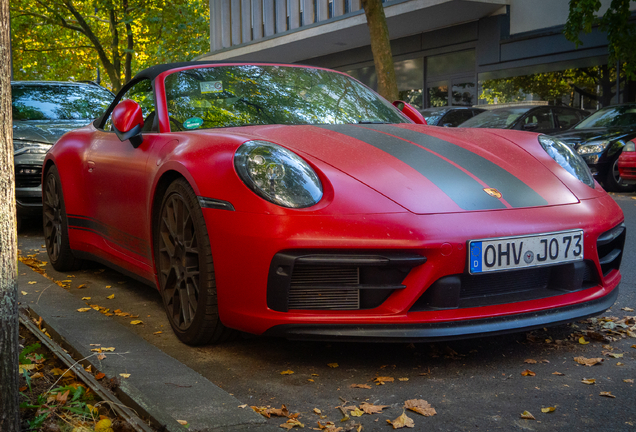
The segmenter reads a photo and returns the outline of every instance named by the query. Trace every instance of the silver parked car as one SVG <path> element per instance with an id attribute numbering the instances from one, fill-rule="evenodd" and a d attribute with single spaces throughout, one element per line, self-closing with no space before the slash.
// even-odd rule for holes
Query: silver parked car
<path id="1" fill-rule="evenodd" d="M 11 85 L 12 97 L 13 133 L 17 218 L 19 230 L 23 218 L 41 215 L 42 208 L 41 185 L 41 172 L 45 154 L 49 149 L 64 133 L 83 126 L 100 116 L 114 99 L 113 93 L 94 83 L 83 83 L 44 81 L 13 81 Z"/>

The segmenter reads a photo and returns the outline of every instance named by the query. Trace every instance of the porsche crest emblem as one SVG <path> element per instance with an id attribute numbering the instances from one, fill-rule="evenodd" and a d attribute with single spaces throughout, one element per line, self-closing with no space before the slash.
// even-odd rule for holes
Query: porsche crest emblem
<path id="1" fill-rule="evenodd" d="M 483 190 L 489 195 L 498 199 L 501 199 L 502 197 L 502 196 L 501 192 L 494 188 L 484 188 Z"/>

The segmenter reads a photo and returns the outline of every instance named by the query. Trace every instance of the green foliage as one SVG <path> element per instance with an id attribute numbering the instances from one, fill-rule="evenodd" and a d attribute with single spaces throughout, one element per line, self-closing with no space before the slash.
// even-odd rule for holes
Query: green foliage
<path id="1" fill-rule="evenodd" d="M 41 348 L 41 346 L 39 342 L 35 342 L 37 343 L 24 347 L 19 354 L 19 364 L 32 364 L 32 363 L 31 359 L 27 357 L 29 354 Z"/>
<path id="2" fill-rule="evenodd" d="M 596 16 L 602 4 L 599 0 L 570 0 L 569 7 L 569 16 L 563 31 L 566 38 L 575 44 L 577 48 L 584 43 L 580 39 L 581 32 L 590 33 L 594 26 L 598 26 L 600 30 L 607 33 L 609 56 L 609 63 L 615 63 L 619 61 L 624 64 L 625 73 L 629 79 L 636 79 L 636 50 L 633 49 L 636 44 L 636 25 L 629 21 L 631 14 L 630 7 L 631 0 L 612 0 L 608 9 L 601 17 Z"/>
<path id="3" fill-rule="evenodd" d="M 10 0 L 12 21 L 11 30 L 14 80 L 96 80 L 96 68 L 100 67 L 105 84 L 116 91 L 137 71 L 154 64 L 189 60 L 209 50 L 209 5 L 207 0 L 111 0 L 99 2 L 92 0 Z"/>

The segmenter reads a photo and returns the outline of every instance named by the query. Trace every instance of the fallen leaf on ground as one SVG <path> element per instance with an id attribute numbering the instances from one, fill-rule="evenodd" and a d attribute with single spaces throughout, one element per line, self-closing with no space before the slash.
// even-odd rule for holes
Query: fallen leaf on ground
<path id="1" fill-rule="evenodd" d="M 370 386 L 366 384 L 351 384 L 350 387 L 352 388 L 356 388 L 371 389 L 371 386 Z"/>
<path id="2" fill-rule="evenodd" d="M 398 380 L 403 382 L 408 381 L 409 381 L 409 378 L 403 377 L 405 378 L 398 378 Z"/>
<path id="3" fill-rule="evenodd" d="M 623 379 L 624 382 L 629 383 L 634 383 L 634 379 Z"/>
<path id="4" fill-rule="evenodd" d="M 178 423 L 184 426 L 185 426 L 189 423 L 187 421 L 183 420 L 177 420 Z"/>
<path id="5" fill-rule="evenodd" d="M 562 373 L 557 371 L 558 372 L 553 372 L 552 374 L 554 375 L 562 376 L 566 375 Z"/>
<path id="6" fill-rule="evenodd" d="M 408 400 L 404 402 L 404 407 L 408 409 L 418 413 L 424 416 L 432 416 L 436 414 L 436 410 L 426 401 L 421 399 L 411 399 L 413 400 Z"/>
<path id="7" fill-rule="evenodd" d="M 93 308 L 87 307 L 89 308 L 80 308 L 76 310 L 79 312 L 86 312 L 92 309 Z"/>
<path id="8" fill-rule="evenodd" d="M 134 320 L 129 323 L 132 325 L 136 325 L 143 324 L 143 321 L 141 320 Z"/>
<path id="9" fill-rule="evenodd" d="M 79 289 L 86 288 L 86 284 L 82 284 L 78 286 L 77 289 Z"/>
<path id="10" fill-rule="evenodd" d="M 629 307 L 623 307 L 622 310 L 630 312 L 634 312 L 634 309 Z"/>
<path id="11" fill-rule="evenodd" d="M 119 375 L 124 378 L 129 378 L 130 376 L 130 374 L 126 373 L 120 373 Z"/>
<path id="12" fill-rule="evenodd" d="M 532 364 L 536 364 L 537 362 L 536 360 L 532 359 L 528 359 L 524 360 L 524 363 Z"/>
<path id="13" fill-rule="evenodd" d="M 91 300 L 91 297 L 82 297 L 81 300 Z"/>
<path id="14" fill-rule="evenodd" d="M 575 361 L 580 364 L 587 366 L 592 366 L 600 363 L 604 361 L 604 359 L 602 358 L 588 358 L 590 359 L 580 356 L 582 357 L 575 357 L 574 360 Z"/>
<path id="15" fill-rule="evenodd" d="M 536 373 L 530 370 L 527 369 L 522 372 L 521 373 L 522 376 L 536 376 Z"/>
<path id="16" fill-rule="evenodd" d="M 281 417 L 288 417 L 290 413 L 289 412 L 286 406 L 283 404 L 280 409 L 274 408 L 269 408 L 268 411 L 269 414 Z"/>
<path id="17" fill-rule="evenodd" d="M 290 430 L 295 427 L 304 428 L 304 424 L 299 421 L 296 419 L 288 419 L 286 423 L 280 425 L 281 428 L 286 428 L 284 429 Z"/>
<path id="18" fill-rule="evenodd" d="M 350 415 L 355 417 L 359 417 L 363 415 L 365 412 L 359 409 L 359 408 L 355 408 L 357 409 L 351 411 L 349 414 Z"/>
<path id="19" fill-rule="evenodd" d="M 104 352 L 111 352 L 115 351 L 115 347 L 103 347 L 100 349 Z"/>
<path id="20" fill-rule="evenodd" d="M 66 392 L 62 393 L 58 393 L 56 397 L 56 401 L 63 405 L 67 402 L 67 399 L 70 392 L 70 390 L 66 390 Z"/>
<path id="21" fill-rule="evenodd" d="M 50 373 L 57 376 L 57 375 L 61 375 L 65 373 L 64 372 L 62 369 L 58 368 L 54 368 L 50 370 Z"/>
<path id="22" fill-rule="evenodd" d="M 23 295 L 27 295 L 29 294 L 25 291 L 21 291 L 21 294 Z"/>
<path id="23" fill-rule="evenodd" d="M 115 294 L 112 294 L 106 297 L 108 299 L 113 299 L 115 298 Z"/>
<path id="24" fill-rule="evenodd" d="M 580 343 L 578 344 L 583 344 L 583 345 L 591 343 L 588 341 L 586 341 L 584 337 L 580 337 L 578 341 Z"/>
<path id="25" fill-rule="evenodd" d="M 285 370 L 287 371 L 283 371 L 279 374 L 284 375 L 290 375 L 294 373 L 294 371 L 290 370 Z"/>
<path id="26" fill-rule="evenodd" d="M 38 282 L 36 281 L 29 281 L 28 284 L 31 285 L 35 284 Z"/>
<path id="27" fill-rule="evenodd" d="M 375 383 L 376 381 L 377 385 L 382 385 L 386 382 L 394 382 L 394 378 L 390 377 L 376 377 L 374 381 Z"/>
<path id="28" fill-rule="evenodd" d="M 362 409 L 366 414 L 370 414 L 381 413 L 383 409 L 389 407 L 386 405 L 375 405 L 364 402 L 360 405 L 360 409 Z"/>
<path id="29" fill-rule="evenodd" d="M 95 374 L 95 379 L 99 380 L 105 377 L 105 374 L 102 372 Z"/>
<path id="30" fill-rule="evenodd" d="M 337 368 L 339 367 L 338 363 L 331 363 L 327 364 L 329 366 L 327 367 L 333 368 Z"/>
<path id="31" fill-rule="evenodd" d="M 97 356 L 98 360 L 102 360 L 106 359 L 106 355 L 104 354 L 100 354 Z"/>
<path id="32" fill-rule="evenodd" d="M 605 392 L 600 392 L 600 394 L 598 395 L 611 398 L 615 398 L 617 396 L 612 395 L 611 392 L 607 391 Z"/>
<path id="33" fill-rule="evenodd" d="M 313 412 L 317 414 L 321 414 L 322 413 L 320 409 L 316 408 L 315 409 L 314 407 Z"/>
<path id="34" fill-rule="evenodd" d="M 585 384 L 586 384 L 590 385 L 595 384 L 596 380 L 594 379 L 588 379 L 584 378 L 581 382 Z"/>
<path id="35" fill-rule="evenodd" d="M 31 379 L 42 378 L 44 376 L 41 372 L 37 372 L 30 376 Z"/>
<path id="36" fill-rule="evenodd" d="M 112 288 L 112 286 L 105 286 L 106 289 L 108 289 Z"/>
<path id="37" fill-rule="evenodd" d="M 245 404 L 241 404 L 243 405 L 239 405 L 238 407 L 243 409 L 247 407 L 249 405 Z"/>
<path id="38" fill-rule="evenodd" d="M 36 364 L 20 364 L 19 367 L 19 373 L 23 375 L 24 371 L 34 370 L 34 369 L 38 368 L 38 365 Z M 60 375 L 62 372 L 61 373 L 56 375 Z M 50 371 L 53 372 L 53 371 L 54 370 Z"/>
<path id="39" fill-rule="evenodd" d="M 523 419 L 531 420 L 535 420 L 535 418 L 529 411 L 525 411 L 519 416 Z"/>
<path id="40" fill-rule="evenodd" d="M 156 332 L 152 333 L 155 335 L 162 334 L 162 331 L 158 331 Z"/>
<path id="41" fill-rule="evenodd" d="M 271 417 L 268 411 L 268 408 L 266 407 L 251 406 L 252 409 L 257 413 L 269 418 Z"/>
<path id="42" fill-rule="evenodd" d="M 397 429 L 405 427 L 412 428 L 414 427 L 414 421 L 410 418 L 403 412 L 399 417 L 392 421 L 387 419 L 387 422 L 392 425 L 393 429 Z"/>
<path id="43" fill-rule="evenodd" d="M 112 426 L 112 422 L 109 418 L 105 418 L 98 421 L 95 425 L 95 429 L 94 427 L 95 432 L 108 432 L 113 431 Z"/>
<path id="44" fill-rule="evenodd" d="M 556 409 L 556 407 L 548 407 L 544 408 L 541 408 L 541 410 L 543 413 L 547 413 L 554 412 Z"/>

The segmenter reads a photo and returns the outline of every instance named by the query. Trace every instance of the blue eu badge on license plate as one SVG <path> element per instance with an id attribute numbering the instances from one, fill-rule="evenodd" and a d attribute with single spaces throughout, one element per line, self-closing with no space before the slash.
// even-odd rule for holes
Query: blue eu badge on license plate
<path id="1" fill-rule="evenodd" d="M 477 273 L 482 272 L 482 242 L 472 242 L 470 249 L 470 273 Z"/>

